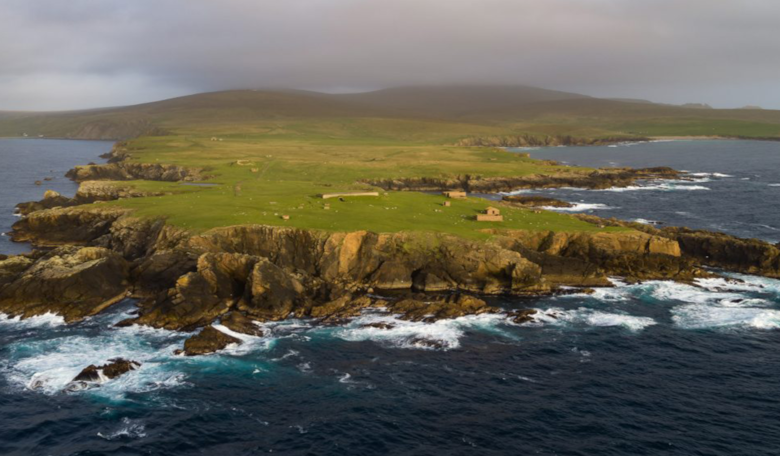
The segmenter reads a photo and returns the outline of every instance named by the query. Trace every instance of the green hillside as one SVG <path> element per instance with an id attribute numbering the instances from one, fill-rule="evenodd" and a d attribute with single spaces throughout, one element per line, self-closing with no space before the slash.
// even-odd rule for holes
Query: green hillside
<path id="1" fill-rule="evenodd" d="M 324 129 L 317 127 L 326 136 L 342 128 L 370 128 L 376 121 L 367 119 L 381 119 L 380 135 L 392 124 L 400 131 L 413 130 L 412 135 L 425 136 L 432 142 L 448 141 L 471 136 L 532 134 L 537 135 L 570 135 L 585 138 L 624 136 L 717 136 L 767 138 L 780 137 L 780 110 L 742 110 L 696 109 L 642 102 L 610 100 L 522 86 L 506 87 L 463 86 L 459 87 L 417 87 L 390 89 L 366 93 L 334 95 L 303 91 L 263 91 L 241 90 L 200 94 L 133 106 L 82 111 L 49 113 L 0 113 L 0 136 L 37 136 L 91 139 L 125 139 L 147 134 L 164 134 L 207 126 L 216 130 L 240 124 L 243 131 L 260 132 L 287 130 L 292 134 L 304 127 L 299 121 L 313 119 L 330 125 Z"/>

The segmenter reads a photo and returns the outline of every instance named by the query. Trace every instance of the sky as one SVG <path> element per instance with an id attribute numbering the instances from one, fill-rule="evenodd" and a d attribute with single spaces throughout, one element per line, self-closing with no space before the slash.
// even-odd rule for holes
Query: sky
<path id="1" fill-rule="evenodd" d="M 0 5 L 0 110 L 61 110 L 133 104 L 206 91 L 251 88 L 299 88 L 330 92 L 351 92 L 410 85 L 483 84 L 523 84 L 602 97 L 638 98 L 667 103 L 707 103 L 717 107 L 761 106 L 780 110 L 780 0 L 67 0 L 1 0 Z"/>

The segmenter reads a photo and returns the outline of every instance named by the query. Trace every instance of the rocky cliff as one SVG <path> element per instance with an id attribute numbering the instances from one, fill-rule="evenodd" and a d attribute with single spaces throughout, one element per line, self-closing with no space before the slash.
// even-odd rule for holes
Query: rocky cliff
<path id="1" fill-rule="evenodd" d="M 665 238 L 678 243 L 681 253 L 687 257 L 691 258 L 703 265 L 741 273 L 760 275 L 775 278 L 780 278 L 780 245 L 775 245 L 756 239 L 744 239 L 722 233 L 691 229 L 683 227 L 667 227 L 659 229 L 645 224 L 621 221 L 616 219 L 604 219 L 587 215 L 578 215 L 583 220 L 608 226 L 619 226 L 632 228 L 660 238 Z"/>
<path id="2" fill-rule="evenodd" d="M 167 225 L 161 220 L 137 219 L 127 210 L 100 205 L 38 210 L 19 220 L 14 226 L 13 239 L 30 241 L 37 245 L 63 247 L 0 259 L 0 312 L 25 317 L 54 311 L 72 322 L 100 311 L 130 293 L 139 300 L 140 315 L 121 324 L 139 324 L 190 331 L 225 320 L 240 332 L 253 333 L 258 329 L 248 322 L 286 319 L 290 315 L 313 318 L 327 324 L 356 316 L 365 306 L 380 306 L 414 319 L 420 315 L 462 315 L 495 311 L 467 296 L 499 294 L 528 295 L 556 293 L 563 287 L 610 286 L 609 276 L 623 276 L 629 281 L 664 279 L 684 281 L 712 275 L 702 266 L 715 266 L 778 278 L 778 248 L 763 242 L 677 228 L 658 230 L 643 225 L 632 231 L 604 232 L 495 231 L 490 241 L 475 241 L 437 233 L 374 233 L 366 231 L 338 233 L 256 225 L 224 227 L 196 235 Z M 635 227 L 624 222 L 582 217 L 595 224 Z M 402 293 L 398 299 L 378 300 L 374 294 L 384 292 Z"/>

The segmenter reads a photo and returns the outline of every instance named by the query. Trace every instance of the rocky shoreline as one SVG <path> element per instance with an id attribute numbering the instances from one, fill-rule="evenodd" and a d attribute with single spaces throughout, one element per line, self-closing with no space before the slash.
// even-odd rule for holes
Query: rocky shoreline
<path id="1" fill-rule="evenodd" d="M 362 182 L 390 191 L 443 191 L 454 190 L 475 193 L 488 193 L 509 192 L 522 189 L 537 189 L 571 187 L 594 189 L 603 189 L 630 186 L 642 180 L 665 179 L 676 179 L 682 177 L 683 173 L 667 167 L 656 167 L 643 169 L 623 168 L 600 169 L 587 173 L 572 171 L 564 171 L 554 174 L 545 174 L 511 177 L 487 177 L 472 175 L 465 175 L 452 178 L 406 178 L 367 180 Z"/>
<path id="2" fill-rule="evenodd" d="M 493 295 L 531 296 L 565 292 L 566 287 L 588 288 L 610 286 L 609 276 L 619 276 L 630 282 L 659 279 L 689 282 L 697 278 L 713 276 L 712 268 L 780 278 L 780 246 L 716 233 L 676 228 L 658 229 L 639 224 L 579 215 L 581 219 L 598 226 L 621 226 L 632 230 L 613 232 L 490 231 L 489 241 L 474 241 L 439 233 L 328 232 L 257 225 L 230 226 L 196 234 L 165 224 L 164 220 L 139 219 L 128 209 L 87 203 L 142 195 L 114 183 L 87 180 L 72 199 L 48 193 L 42 202 L 20 204 L 19 211 L 25 215 L 13 226 L 13 240 L 31 242 L 39 249 L 23 255 L 0 257 L 0 312 L 8 316 L 26 318 L 51 312 L 62 316 L 69 323 L 87 318 L 130 296 L 138 300 L 138 315 L 118 324 L 122 326 L 137 324 L 182 331 L 199 331 L 185 343 L 182 353 L 188 356 L 209 353 L 242 341 L 214 328 L 218 324 L 234 332 L 259 337 L 263 332 L 252 322 L 277 321 L 292 317 L 313 319 L 321 324 L 340 324 L 359 315 L 366 308 L 381 309 L 405 319 L 427 321 L 501 311 L 478 297 Z M 642 170 L 619 169 L 578 175 L 480 179 L 467 176 L 449 181 L 418 179 L 384 181 L 383 188 L 398 190 L 464 189 L 471 191 L 496 191 L 523 186 L 569 185 L 594 187 L 628 185 L 639 179 L 678 177 L 679 173 L 667 167 Z M 119 175 L 158 180 L 203 178 L 203 171 L 158 165 L 126 164 L 127 153 L 118 144 L 108 165 L 88 165 L 68 174 L 72 179 L 115 179 Z M 515 322 L 533 317 L 530 311 L 506 315 Z M 517 201 L 500 204 L 550 205 L 549 201 Z"/>

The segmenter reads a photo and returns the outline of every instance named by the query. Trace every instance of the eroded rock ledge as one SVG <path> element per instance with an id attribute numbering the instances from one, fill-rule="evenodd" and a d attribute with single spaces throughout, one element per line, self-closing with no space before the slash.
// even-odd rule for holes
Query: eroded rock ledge
<path id="1" fill-rule="evenodd" d="M 133 198 L 153 196 L 159 196 L 164 193 L 158 192 L 151 192 L 138 190 L 128 185 L 123 185 L 118 182 L 92 181 L 85 181 L 80 183 L 79 188 L 74 197 L 70 198 L 51 190 L 46 191 L 42 200 L 38 201 L 26 202 L 17 204 L 16 209 L 16 213 L 25 216 L 33 212 L 48 209 L 59 207 L 69 207 L 93 203 L 101 201 L 111 201 L 126 198 Z"/>
<path id="2" fill-rule="evenodd" d="M 137 180 L 166 181 L 170 182 L 203 180 L 209 178 L 204 168 L 189 168 L 176 165 L 134 162 L 130 160 L 131 155 L 126 143 L 120 143 L 115 145 L 109 153 L 101 156 L 108 159 L 108 164 L 77 166 L 67 172 L 65 176 L 77 182 L 100 180 L 122 181 Z"/>
<path id="3" fill-rule="evenodd" d="M 502 136 L 472 137 L 459 140 L 456 145 L 467 147 L 533 147 L 556 146 L 593 146 L 613 144 L 627 142 L 638 142 L 649 141 L 649 138 L 643 137 L 616 137 L 594 138 L 580 138 L 567 135 L 544 136 L 522 135 L 516 135 L 514 136 Z"/>
<path id="4" fill-rule="evenodd" d="M 601 189 L 630 186 L 640 180 L 659 179 L 672 179 L 680 177 L 681 173 L 668 167 L 657 167 L 640 169 L 626 168 L 609 168 L 601 169 L 588 173 L 580 173 L 573 171 L 564 171 L 554 174 L 545 174 L 511 177 L 488 177 L 465 175 L 452 178 L 407 178 L 368 180 L 363 182 L 388 190 L 401 191 L 434 191 L 459 190 L 476 193 L 486 193 L 507 192 L 520 189 L 573 187 L 593 189 Z"/>

